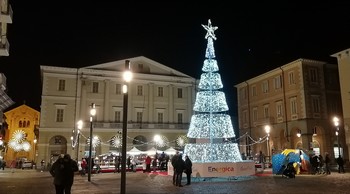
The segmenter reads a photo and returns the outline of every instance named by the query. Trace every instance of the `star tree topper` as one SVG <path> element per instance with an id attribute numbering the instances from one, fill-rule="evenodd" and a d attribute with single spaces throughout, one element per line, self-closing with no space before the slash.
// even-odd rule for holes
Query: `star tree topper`
<path id="1" fill-rule="evenodd" d="M 207 32 L 207 33 L 205 37 L 207 39 L 209 37 L 214 38 L 212 39 L 216 40 L 216 35 L 215 37 L 214 31 L 218 29 L 218 28 L 217 26 L 213 26 L 211 25 L 211 21 L 209 18 L 208 23 L 208 25 L 203 25 L 202 23 L 203 28 L 208 31 Z"/>

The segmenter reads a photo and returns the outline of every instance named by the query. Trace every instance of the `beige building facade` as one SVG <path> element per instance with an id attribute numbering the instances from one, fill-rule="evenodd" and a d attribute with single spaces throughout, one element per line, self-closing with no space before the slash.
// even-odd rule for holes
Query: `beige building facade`
<path id="1" fill-rule="evenodd" d="M 31 161 L 36 164 L 37 160 L 37 140 L 39 137 L 39 130 L 38 128 L 40 120 L 40 112 L 24 104 L 3 113 L 6 118 L 7 128 L 5 131 L 5 135 L 4 139 L 7 144 L 4 155 L 4 159 L 8 166 L 15 164 L 14 162 L 18 163 L 20 161 Z"/>
<path id="2" fill-rule="evenodd" d="M 271 156 L 288 148 L 292 149 L 297 148 L 323 155 L 328 151 L 333 159 L 338 156 L 338 144 L 332 119 L 335 115 L 342 119 L 342 110 L 339 81 L 338 70 L 336 65 L 320 61 L 305 59 L 299 59 L 294 61 L 236 85 L 238 102 L 238 118 L 240 134 L 242 137 L 240 140 L 241 153 L 245 153 L 249 156 L 254 157 L 261 151 L 267 156 Z M 345 140 L 344 135 L 344 130 L 340 129 L 339 137 L 340 145 L 344 145 Z M 348 160 L 348 151 L 347 147 L 342 146 L 340 150 L 342 155 Z M 269 134 L 266 133 L 265 126 L 270 126 L 270 130 Z"/>
<path id="3" fill-rule="evenodd" d="M 127 151 L 134 147 L 144 151 L 153 147 L 162 150 L 171 147 L 182 149 L 178 144 L 178 138 L 186 134 L 189 126 L 195 95 L 197 80 L 178 71 L 145 57 L 138 57 L 80 68 L 41 66 L 42 92 L 40 129 L 40 137 L 38 143 L 38 157 L 47 161 L 55 158 L 59 154 L 69 153 L 74 158 L 80 159 L 88 155 L 91 124 L 89 120 L 91 106 L 94 102 L 96 109 L 96 114 L 93 118 L 92 126 L 93 136 L 97 138 L 96 147 L 93 140 L 93 156 L 107 153 L 120 151 L 121 147 L 113 144 L 122 131 L 123 123 L 123 98 L 122 87 L 124 82 L 122 76 L 125 69 L 125 61 L 129 59 L 133 78 L 129 85 L 128 98 L 127 125 Z M 159 135 L 166 145 L 157 145 L 154 139 L 155 135 Z M 77 121 L 83 120 L 83 126 L 78 137 Z"/>
<path id="4" fill-rule="evenodd" d="M 346 140 L 346 147 L 347 145 L 349 148 L 350 143 L 350 75 L 350 48 L 349 48 L 332 55 L 331 56 L 337 58 L 340 83 L 341 99 L 342 103 L 343 115 L 343 119 L 340 120 L 340 128 L 344 128 Z M 350 154 L 349 152 L 348 155 Z"/>

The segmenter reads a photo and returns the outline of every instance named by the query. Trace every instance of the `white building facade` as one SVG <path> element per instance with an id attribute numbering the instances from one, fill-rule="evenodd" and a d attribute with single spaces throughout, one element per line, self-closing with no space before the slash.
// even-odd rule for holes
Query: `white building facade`
<path id="1" fill-rule="evenodd" d="M 122 87 L 124 82 L 123 75 L 126 60 L 130 60 L 130 67 L 133 74 L 133 80 L 129 83 L 127 121 L 127 151 L 134 147 L 144 151 L 152 147 L 162 150 L 172 147 L 182 149 L 181 145 L 178 145 L 178 138 L 186 135 L 190 121 L 196 92 L 196 87 L 198 80 L 150 59 L 141 56 L 138 57 L 80 68 L 41 66 L 42 92 L 40 130 L 40 136 L 38 140 L 38 159 L 48 161 L 61 154 L 68 153 L 74 158 L 80 159 L 88 155 L 89 146 L 88 142 L 90 134 L 90 112 L 91 106 L 94 102 L 97 111 L 92 123 L 93 137 L 98 139 L 96 146 L 93 142 L 93 156 L 107 153 L 120 151 L 121 147 L 112 143 L 121 134 L 123 125 L 123 96 Z M 80 119 L 84 123 L 79 136 L 77 134 L 77 123 Z M 165 144 L 157 145 L 154 139 L 154 135 L 159 135 Z"/>

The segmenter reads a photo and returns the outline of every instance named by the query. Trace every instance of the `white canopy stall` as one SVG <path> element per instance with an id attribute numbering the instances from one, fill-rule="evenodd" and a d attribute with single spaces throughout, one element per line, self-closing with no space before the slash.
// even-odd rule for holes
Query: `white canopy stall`
<path id="1" fill-rule="evenodd" d="M 146 153 L 140 150 L 135 147 L 134 146 L 131 150 L 127 151 L 127 154 L 130 155 L 134 156 L 137 155 L 144 154 Z"/>

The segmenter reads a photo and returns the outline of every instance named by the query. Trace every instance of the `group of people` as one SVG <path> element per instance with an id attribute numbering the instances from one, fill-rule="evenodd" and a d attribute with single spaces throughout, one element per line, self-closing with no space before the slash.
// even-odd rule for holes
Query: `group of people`
<path id="1" fill-rule="evenodd" d="M 85 176 L 85 174 L 89 172 L 89 166 L 90 158 L 82 158 L 80 165 L 81 169 L 80 170 L 80 174 L 81 176 Z M 91 173 L 94 168 L 95 164 L 94 160 L 91 160 L 92 164 L 91 163 L 91 168 L 90 171 L 91 169 Z M 96 165 L 96 173 L 98 173 L 100 169 L 99 170 L 99 165 Z"/>
<path id="2" fill-rule="evenodd" d="M 192 162 L 189 157 L 190 156 L 185 155 L 185 160 L 183 160 L 183 156 L 181 153 L 177 152 L 176 153 L 172 158 L 171 161 L 174 171 L 173 178 L 173 184 L 176 186 L 183 187 L 182 182 L 182 174 L 185 173 L 187 178 L 187 182 L 186 185 L 190 185 L 191 183 L 192 166 Z"/>
<path id="3" fill-rule="evenodd" d="M 77 162 L 74 160 L 70 158 L 72 157 L 68 154 L 65 154 L 63 157 L 61 156 L 54 162 L 50 169 L 50 174 L 54 177 L 54 181 L 53 182 L 55 186 L 55 188 L 56 194 L 70 194 L 71 192 L 71 188 L 73 184 L 74 180 L 74 173 L 78 171 L 79 170 Z"/>
<path id="4" fill-rule="evenodd" d="M 314 156 L 310 157 L 310 161 L 312 168 L 312 174 L 331 174 L 330 165 L 331 161 L 330 157 L 328 153 L 325 153 L 325 157 L 324 159 L 322 155 L 312 155 Z M 345 173 L 344 166 L 344 161 L 342 157 L 340 155 L 337 159 L 336 157 L 336 162 L 338 165 L 338 173 Z"/>

